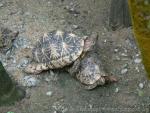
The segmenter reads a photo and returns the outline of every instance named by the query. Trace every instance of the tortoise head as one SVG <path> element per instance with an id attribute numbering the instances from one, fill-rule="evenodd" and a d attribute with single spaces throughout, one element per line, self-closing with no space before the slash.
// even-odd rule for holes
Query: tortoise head
<path id="1" fill-rule="evenodd" d="M 96 42 L 98 38 L 98 34 L 95 32 L 94 32 L 90 35 L 92 36 L 85 36 L 84 39 L 85 39 L 84 52 L 90 51 L 93 50 L 96 44 Z"/>

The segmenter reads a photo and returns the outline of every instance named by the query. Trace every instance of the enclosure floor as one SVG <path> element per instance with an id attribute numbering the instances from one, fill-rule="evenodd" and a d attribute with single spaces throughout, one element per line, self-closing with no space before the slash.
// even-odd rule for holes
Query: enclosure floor
<path id="1" fill-rule="evenodd" d="M 27 96 L 26 98 L 12 106 L 8 106 L 0 107 L 0 113 L 6 113 L 9 111 L 16 113 L 149 113 L 150 93 L 150 82 L 147 80 L 145 71 L 141 62 L 138 62 L 140 58 L 140 54 L 133 36 L 131 28 L 125 29 L 121 29 L 114 32 L 109 30 L 108 24 L 109 8 L 110 0 L 0 0 L 0 23 L 2 23 L 7 27 L 20 32 L 19 36 L 30 40 L 34 44 L 36 40 L 46 32 L 56 29 L 60 29 L 72 32 L 82 36 L 85 35 L 90 35 L 91 31 L 96 31 L 99 35 L 97 51 L 107 73 L 112 74 L 118 77 L 119 81 L 117 83 L 103 86 L 95 89 L 91 91 L 87 91 L 82 88 L 80 83 L 71 77 L 69 74 L 59 70 L 52 73 L 54 74 L 50 74 L 50 71 L 44 72 L 37 76 L 33 75 L 29 75 L 37 78 L 40 82 L 36 87 L 26 88 Z M 17 82 L 26 73 L 24 73 L 17 69 L 13 73 L 9 69 L 9 65 L 5 68 L 15 77 Z M 25 56 L 25 52 L 20 52 L 16 58 L 20 59 Z M 45 94 L 50 91 L 51 95 L 49 97 Z"/>

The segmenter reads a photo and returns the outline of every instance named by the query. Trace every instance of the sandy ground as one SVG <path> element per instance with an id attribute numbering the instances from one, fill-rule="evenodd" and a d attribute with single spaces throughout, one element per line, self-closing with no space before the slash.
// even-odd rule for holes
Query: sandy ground
<path id="1" fill-rule="evenodd" d="M 99 37 L 97 50 L 101 59 L 105 69 L 108 74 L 112 74 L 118 76 L 119 82 L 114 84 L 102 86 L 95 89 L 91 91 L 84 90 L 81 86 L 79 82 L 73 79 L 69 74 L 59 70 L 55 71 L 48 71 L 41 74 L 37 76 L 33 75 L 28 76 L 33 76 L 39 80 L 39 84 L 34 87 L 25 87 L 27 94 L 26 98 L 12 106 L 8 106 L 0 107 L 0 113 L 6 113 L 9 111 L 16 113 L 150 113 L 150 82 L 147 80 L 145 71 L 143 65 L 140 61 L 141 61 L 140 53 L 138 49 L 132 33 L 131 28 L 121 29 L 114 32 L 109 30 L 108 23 L 109 8 L 110 0 L 0 0 L 0 23 L 14 30 L 18 30 L 20 32 L 19 36 L 29 40 L 32 46 L 38 37 L 42 36 L 44 32 L 50 31 L 54 29 L 60 29 L 72 32 L 82 36 L 85 35 L 89 35 L 93 31 L 99 32 Z M 11 66 L 12 61 L 8 60 L 5 67 L 15 80 L 21 85 L 23 84 L 20 81 L 26 74 L 16 67 Z M 24 49 L 22 50 L 18 50 L 16 54 L 16 65 L 26 54 Z"/>

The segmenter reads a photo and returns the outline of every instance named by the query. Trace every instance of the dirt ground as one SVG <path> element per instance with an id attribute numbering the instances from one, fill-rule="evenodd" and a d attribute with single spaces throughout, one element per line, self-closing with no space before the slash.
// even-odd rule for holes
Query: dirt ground
<path id="1" fill-rule="evenodd" d="M 109 12 L 110 0 L 0 0 L 0 23 L 11 29 L 20 31 L 19 37 L 23 37 L 25 39 L 30 40 L 30 44 L 33 45 L 38 37 L 42 36 L 44 32 L 47 32 L 56 29 L 60 29 L 72 32 L 82 36 L 91 34 L 92 30 L 98 32 L 99 36 L 97 51 L 107 73 L 112 74 L 117 76 L 119 80 L 117 83 L 103 86 L 90 91 L 88 91 L 82 88 L 79 82 L 74 79 L 67 73 L 59 70 L 55 71 L 48 71 L 38 75 L 39 76 L 31 75 L 27 76 L 33 76 L 38 79 L 39 83 L 34 87 L 24 87 L 27 93 L 26 98 L 12 106 L 8 106 L 0 107 L 0 113 L 6 113 L 10 111 L 14 113 L 150 113 L 150 82 L 147 80 L 146 75 L 141 59 L 140 54 L 133 36 L 131 28 L 120 29 L 116 31 L 111 31 L 108 26 L 108 20 Z M 21 80 L 26 74 L 21 71 L 21 69 L 16 67 L 16 65 L 26 54 L 24 49 L 19 49 L 15 54 L 16 62 L 14 62 L 10 59 L 5 61 L 5 67 L 13 78 L 21 85 L 23 84 Z M 1 54 L 1 59 L 4 64 L 3 60 L 6 56 Z"/>

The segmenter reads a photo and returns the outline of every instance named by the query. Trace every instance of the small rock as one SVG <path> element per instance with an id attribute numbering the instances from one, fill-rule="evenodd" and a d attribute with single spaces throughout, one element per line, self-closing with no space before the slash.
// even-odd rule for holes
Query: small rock
<path id="1" fill-rule="evenodd" d="M 141 72 L 140 71 L 138 67 L 135 67 L 135 69 L 137 72 Z"/>
<path id="2" fill-rule="evenodd" d="M 40 82 L 35 78 L 30 76 L 25 76 L 23 79 L 23 86 L 31 87 L 36 86 L 38 86 L 36 85 Z"/>
<path id="3" fill-rule="evenodd" d="M 80 12 L 73 8 L 68 6 L 67 6 L 63 9 L 65 9 L 71 14 L 80 14 Z"/>
<path id="4" fill-rule="evenodd" d="M 122 59 L 118 56 L 115 56 L 115 60 L 119 60 L 118 61 Z"/>
<path id="5" fill-rule="evenodd" d="M 128 72 L 128 69 L 126 68 L 121 70 L 121 74 L 124 74 Z"/>
<path id="6" fill-rule="evenodd" d="M 115 91 L 115 93 L 118 93 L 119 92 L 119 88 L 116 88 Z"/>
<path id="7" fill-rule="evenodd" d="M 5 5 L 1 3 L 0 6 L 1 7 L 3 7 Z"/>
<path id="8" fill-rule="evenodd" d="M 142 59 L 138 58 L 137 58 L 133 61 L 138 64 L 139 63 L 141 63 Z"/>
<path id="9" fill-rule="evenodd" d="M 103 31 L 102 33 L 103 37 L 105 34 Z"/>
<path id="10" fill-rule="evenodd" d="M 104 42 L 105 43 L 108 41 L 105 39 Z"/>
<path id="11" fill-rule="evenodd" d="M 124 49 L 124 52 L 127 53 L 128 52 L 127 49 Z"/>
<path id="12" fill-rule="evenodd" d="M 136 54 L 137 58 L 140 54 Z"/>
<path id="13" fill-rule="evenodd" d="M 48 82 L 51 80 L 49 78 L 45 78 L 45 81 Z"/>
<path id="14" fill-rule="evenodd" d="M 51 96 L 52 95 L 52 91 L 48 91 L 46 94 L 47 96 Z"/>
<path id="15" fill-rule="evenodd" d="M 73 25 L 73 29 L 78 29 L 80 27 L 77 25 Z"/>
<path id="16" fill-rule="evenodd" d="M 74 17 L 77 17 L 78 15 L 79 14 L 74 14 Z"/>
<path id="17" fill-rule="evenodd" d="M 127 54 L 123 53 L 122 53 L 121 56 L 125 56 L 126 58 Z"/>
<path id="18" fill-rule="evenodd" d="M 7 63 L 5 62 L 3 62 L 3 66 L 7 66 Z"/>
<path id="19" fill-rule="evenodd" d="M 93 105 L 91 104 L 89 104 L 89 108 L 92 109 L 93 107 Z"/>
<path id="20" fill-rule="evenodd" d="M 49 2 L 48 0 L 48 4 L 51 4 L 50 0 Z"/>
<path id="21" fill-rule="evenodd" d="M 139 88 L 143 89 L 144 88 L 144 84 L 143 83 L 139 83 Z"/>
<path id="22" fill-rule="evenodd" d="M 70 2 L 70 6 L 73 6 L 75 4 L 72 2 Z"/>
<path id="23" fill-rule="evenodd" d="M 27 16 L 31 15 L 31 13 L 29 12 L 25 12 L 24 15 Z"/>
<path id="24" fill-rule="evenodd" d="M 118 49 L 114 49 L 114 52 L 118 52 L 119 50 Z"/>

